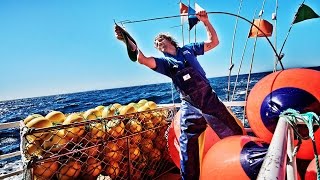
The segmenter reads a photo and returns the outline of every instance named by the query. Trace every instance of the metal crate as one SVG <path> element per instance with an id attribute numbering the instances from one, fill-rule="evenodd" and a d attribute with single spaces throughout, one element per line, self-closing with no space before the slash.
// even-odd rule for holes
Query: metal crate
<path id="1" fill-rule="evenodd" d="M 47 128 L 28 128 L 21 122 L 21 148 L 23 164 L 26 170 L 24 173 L 24 179 L 128 179 L 154 179 L 160 176 L 174 167 L 169 155 L 167 145 L 167 136 L 166 131 L 175 114 L 175 107 L 165 107 L 152 110 L 105 118 L 101 118 L 63 125 L 58 125 Z"/>

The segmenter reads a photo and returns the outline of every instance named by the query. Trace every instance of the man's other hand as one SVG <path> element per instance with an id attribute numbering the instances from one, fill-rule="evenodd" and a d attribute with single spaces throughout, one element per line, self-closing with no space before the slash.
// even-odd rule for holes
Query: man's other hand
<path id="1" fill-rule="evenodd" d="M 196 14 L 197 18 L 201 21 L 204 22 L 208 21 L 208 16 L 206 11 L 204 10 L 200 10 L 202 11 L 198 11 Z"/>

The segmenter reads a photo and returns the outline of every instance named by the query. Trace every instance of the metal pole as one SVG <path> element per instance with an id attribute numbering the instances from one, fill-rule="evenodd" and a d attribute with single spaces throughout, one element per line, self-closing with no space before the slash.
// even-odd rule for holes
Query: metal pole
<path id="1" fill-rule="evenodd" d="M 188 18 L 189 16 L 189 7 L 191 7 L 190 4 L 190 0 L 188 2 Z M 190 35 L 190 30 L 189 28 L 188 34 L 189 38 L 188 36 L 189 40 L 189 44 L 191 40 L 189 39 L 191 38 Z M 190 28 L 190 25 L 189 26 Z"/>
<path id="2" fill-rule="evenodd" d="M 292 127 L 290 126 L 289 125 L 288 131 L 288 135 L 287 150 L 288 158 L 289 158 L 287 162 L 287 170 L 286 168 L 287 174 L 287 180 L 298 180 L 297 173 L 296 156 L 293 155 L 294 147 L 294 132 Z"/>
<path id="3" fill-rule="evenodd" d="M 258 175 L 257 179 L 260 180 L 285 180 L 286 176 L 286 170 L 287 152 L 288 126 L 289 126 L 286 120 L 282 117 L 279 118 L 279 119 L 270 145 L 266 156 Z"/>
<path id="4" fill-rule="evenodd" d="M 272 20 L 274 20 L 274 46 L 277 51 L 277 18 L 278 4 L 278 0 L 276 0 L 276 5 L 274 14 L 272 16 Z M 278 61 L 277 57 L 275 57 L 274 68 L 273 72 L 277 71 L 277 61 Z"/>
<path id="5" fill-rule="evenodd" d="M 184 23 L 182 19 L 180 20 L 181 22 L 181 26 L 182 40 L 182 45 L 183 47 L 185 43 L 184 42 L 184 29 L 183 31 L 184 27 L 183 23 L 184 25 Z M 180 0 L 180 7 L 182 2 L 181 0 Z M 183 17 L 184 16 L 180 17 L 183 18 Z"/>

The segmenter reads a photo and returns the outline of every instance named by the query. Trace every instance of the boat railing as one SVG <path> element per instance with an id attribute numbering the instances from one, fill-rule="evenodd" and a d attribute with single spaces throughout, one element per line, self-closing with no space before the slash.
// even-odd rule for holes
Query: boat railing
<path id="1" fill-rule="evenodd" d="M 260 180 L 270 179 L 271 180 L 298 180 L 298 173 L 297 169 L 296 158 L 294 150 L 295 149 L 294 140 L 294 132 L 293 127 L 289 123 L 289 119 L 285 116 L 279 117 L 279 119 L 274 133 L 266 155 L 258 175 L 257 179 Z M 297 118 L 297 124 L 305 124 L 302 119 Z M 313 125 L 318 125 L 317 123 Z"/>
<path id="2" fill-rule="evenodd" d="M 14 128 L 19 128 L 20 126 L 20 121 L 18 121 L 14 122 L 2 123 L 0 125 L 0 130 Z M 15 157 L 17 157 L 21 155 L 21 151 L 16 151 L 14 152 L 8 153 L 1 155 L 0 156 L 0 161 Z M 228 107 L 245 107 L 246 103 L 245 101 L 233 101 L 231 102 L 224 102 L 224 104 Z M 20 169 L 15 171 L 5 174 L 1 174 L 0 176 L 0 179 L 3 179 L 8 178 L 13 176 L 18 175 L 23 173 L 23 169 Z M 180 106 L 181 105 L 177 103 L 175 104 L 160 104 L 159 106 L 165 107 L 174 105 L 175 107 L 179 108 Z M 246 131 L 249 132 L 252 130 L 250 128 L 246 128 Z"/>
<path id="3" fill-rule="evenodd" d="M 292 156 L 294 147 L 294 136 L 292 127 L 289 124 L 284 117 L 280 117 L 277 124 L 272 140 L 270 144 L 264 161 L 260 170 L 257 178 L 258 180 L 267 179 L 277 179 L 282 180 L 286 179 L 286 173 L 288 180 L 297 180 L 297 173 L 296 160 L 295 156 Z M 288 162 L 287 156 L 291 157 Z"/>

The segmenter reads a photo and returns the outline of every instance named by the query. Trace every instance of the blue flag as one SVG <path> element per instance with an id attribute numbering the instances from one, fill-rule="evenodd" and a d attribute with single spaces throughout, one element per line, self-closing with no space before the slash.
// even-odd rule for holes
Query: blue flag
<path id="1" fill-rule="evenodd" d="M 196 15 L 196 11 L 189 6 L 188 10 L 188 14 L 189 30 L 191 30 L 199 21 L 200 20 L 196 17 L 195 13 Z"/>

